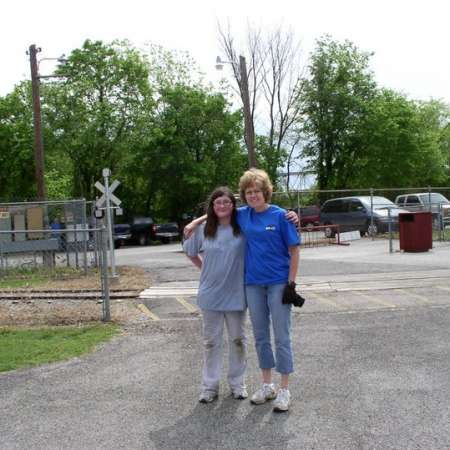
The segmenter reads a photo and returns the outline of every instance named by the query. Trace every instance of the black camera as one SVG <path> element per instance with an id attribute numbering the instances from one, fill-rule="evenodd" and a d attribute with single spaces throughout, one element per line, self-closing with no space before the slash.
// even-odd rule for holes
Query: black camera
<path id="1" fill-rule="evenodd" d="M 282 302 L 284 304 L 292 304 L 297 307 L 302 307 L 305 302 L 305 299 L 299 294 L 295 291 L 296 286 L 295 282 L 291 281 L 286 285 L 286 286 L 283 293 Z"/>

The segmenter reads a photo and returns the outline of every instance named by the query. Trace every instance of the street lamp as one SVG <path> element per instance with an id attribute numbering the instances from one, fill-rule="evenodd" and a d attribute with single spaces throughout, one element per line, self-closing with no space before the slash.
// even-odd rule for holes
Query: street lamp
<path id="1" fill-rule="evenodd" d="M 37 199 L 41 201 L 45 200 L 46 196 L 45 180 L 44 175 L 44 149 L 42 131 L 41 106 L 40 99 L 40 79 L 46 78 L 59 77 L 55 75 L 39 76 L 39 63 L 44 60 L 56 60 L 61 63 L 66 61 L 63 54 L 60 58 L 43 58 L 37 62 L 37 53 L 41 52 L 41 48 L 33 44 L 29 48 L 28 54 L 30 59 L 30 63 L 32 87 L 33 113 L 35 158 L 35 172 L 37 187 Z"/>
<path id="2" fill-rule="evenodd" d="M 241 56 L 239 58 L 239 65 L 233 61 L 224 61 L 217 55 L 215 68 L 222 71 L 224 64 L 231 64 L 235 70 L 236 78 L 238 84 L 243 105 L 244 119 L 244 136 L 248 152 L 249 167 L 256 167 L 255 142 L 255 137 L 253 121 L 251 113 L 248 83 L 248 76 L 245 57 Z"/>

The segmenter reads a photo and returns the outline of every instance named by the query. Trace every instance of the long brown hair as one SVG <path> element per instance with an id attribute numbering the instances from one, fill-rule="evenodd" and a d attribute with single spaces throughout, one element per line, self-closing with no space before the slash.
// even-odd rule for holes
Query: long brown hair
<path id="1" fill-rule="evenodd" d="M 204 230 L 205 237 L 210 238 L 214 238 L 216 234 L 219 223 L 218 218 L 214 210 L 213 202 L 218 198 L 223 196 L 227 196 L 232 203 L 232 211 L 230 223 L 233 229 L 233 234 L 236 236 L 240 234 L 240 229 L 237 223 L 236 200 L 232 192 L 227 186 L 222 186 L 215 189 L 210 195 L 207 202 L 207 206 L 206 210 L 207 218 Z"/>

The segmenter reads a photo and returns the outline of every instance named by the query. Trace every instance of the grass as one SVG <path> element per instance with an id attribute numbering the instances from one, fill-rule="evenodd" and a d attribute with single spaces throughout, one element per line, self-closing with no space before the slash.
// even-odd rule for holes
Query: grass
<path id="1" fill-rule="evenodd" d="M 0 271 L 0 289 L 28 288 L 42 285 L 46 283 L 50 280 L 55 280 L 83 276 L 80 270 L 76 270 L 72 268 L 65 267 L 61 268 L 61 267 L 49 269 L 40 267 L 36 268 L 9 268 L 5 271 Z"/>
<path id="2" fill-rule="evenodd" d="M 111 324 L 100 324 L 81 327 L 53 327 L 38 329 L 18 329 L 10 328 L 0 329 L 0 372 L 35 366 L 46 363 L 65 360 L 82 355 L 93 350 L 98 344 L 107 341 L 120 332 L 119 326 Z"/>
<path id="3" fill-rule="evenodd" d="M 43 289 L 100 289 L 101 285 L 99 269 L 95 268 L 89 268 L 86 275 L 83 270 L 67 267 L 58 267 L 51 269 L 43 267 L 31 268 L 8 268 L 5 270 L 0 269 L 0 290 L 5 289 L 14 289 L 25 288 L 38 290 Z M 129 266 L 117 266 L 116 271 L 120 276 L 114 285 L 114 289 L 128 289 L 133 290 L 147 288 L 150 282 L 148 275 L 144 268 Z"/>

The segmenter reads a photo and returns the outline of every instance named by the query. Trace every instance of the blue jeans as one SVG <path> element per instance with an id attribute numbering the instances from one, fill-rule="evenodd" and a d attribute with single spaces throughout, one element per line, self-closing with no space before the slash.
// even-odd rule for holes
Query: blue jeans
<path id="1" fill-rule="evenodd" d="M 290 333 L 290 323 L 291 304 L 282 304 L 282 296 L 286 283 L 273 285 L 246 285 L 246 295 L 259 363 L 260 369 L 270 369 L 275 367 L 278 372 L 282 374 L 288 374 L 293 372 L 293 362 Z M 270 325 L 272 323 L 275 343 L 275 359 L 272 350 Z"/>

